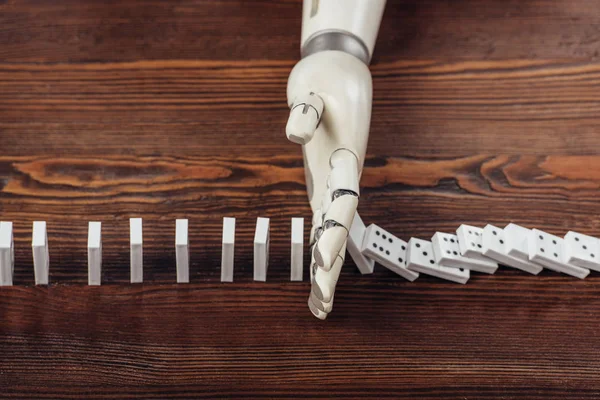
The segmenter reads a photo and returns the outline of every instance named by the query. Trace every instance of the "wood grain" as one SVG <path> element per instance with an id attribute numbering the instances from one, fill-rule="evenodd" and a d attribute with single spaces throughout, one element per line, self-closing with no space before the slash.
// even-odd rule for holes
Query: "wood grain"
<path id="1" fill-rule="evenodd" d="M 257 137 L 262 138 L 260 151 L 263 155 L 297 154 L 295 147 L 287 141 L 283 132 L 287 116 L 284 85 L 294 62 L 234 61 L 140 61 L 136 62 L 50 65 L 0 64 L 0 128 L 7 139 L 3 145 L 4 155 L 24 155 L 68 152 L 95 156 L 114 153 L 141 155 L 166 154 L 174 157 L 227 155 L 247 156 L 256 152 Z M 372 67 L 374 84 L 374 104 L 369 152 L 378 155 L 444 157 L 470 155 L 474 153 L 594 154 L 597 141 L 597 116 L 600 112 L 600 66 L 597 62 L 504 60 L 459 62 L 403 61 L 376 64 Z"/>
<path id="2" fill-rule="evenodd" d="M 47 63 L 178 59 L 195 60 L 297 59 L 299 51 L 301 2 L 297 0 L 266 1 L 220 0 L 211 1 L 183 0 L 164 2 L 152 0 L 105 1 L 101 2 L 69 0 L 50 2 L 39 0 L 6 0 L 1 4 L 3 33 L 0 37 L 0 59 L 11 62 L 43 62 Z M 553 0 L 497 1 L 462 0 L 449 2 L 437 0 L 389 0 L 376 45 L 377 51 L 375 60 L 450 58 L 477 59 L 512 59 L 567 58 L 597 59 L 600 55 L 600 32 L 597 0 L 575 0 L 567 2 Z"/>
<path id="3" fill-rule="evenodd" d="M 583 281 L 545 270 L 537 277 L 504 267 L 492 276 L 476 274 L 463 286 L 424 276 L 411 283 L 378 266 L 373 276 L 361 276 L 350 260 L 342 272 L 333 313 L 325 323 L 315 320 L 306 306 L 309 282 L 289 282 L 290 218 L 300 216 L 310 219 L 300 150 L 285 139 L 285 84 L 298 55 L 301 1 L 178 1 L 122 0 L 118 2 L 0 0 L 0 219 L 14 221 L 16 249 L 15 287 L 0 289 L 0 398 L 32 399 L 219 398 L 591 399 L 600 398 L 598 331 L 600 320 L 600 275 L 593 273 Z M 600 153 L 600 63 L 600 5 L 597 1 L 389 0 L 373 62 L 374 104 L 370 141 L 358 209 L 366 223 L 377 223 L 402 238 L 431 236 L 435 231 L 453 231 L 460 223 L 503 225 L 511 221 L 562 235 L 569 229 L 600 237 Z M 30 230 L 35 219 L 48 221 L 51 286 L 34 287 Z M 257 216 L 271 217 L 271 252 L 267 283 L 252 282 L 252 240 Z M 88 220 L 103 221 L 103 286 L 87 287 L 86 233 Z M 128 218 L 144 217 L 144 285 L 129 285 Z M 234 284 L 219 283 L 221 226 L 224 215 L 237 217 Z M 190 218 L 191 284 L 175 284 L 175 218 Z"/>

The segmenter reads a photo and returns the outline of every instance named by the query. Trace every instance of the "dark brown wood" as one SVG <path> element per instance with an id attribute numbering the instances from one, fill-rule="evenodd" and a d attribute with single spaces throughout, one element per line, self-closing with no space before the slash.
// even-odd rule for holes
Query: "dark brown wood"
<path id="1" fill-rule="evenodd" d="M 581 280 L 546 271 L 535 277 L 502 267 L 493 277 L 475 273 L 465 286 L 423 276 L 412 284 L 379 266 L 373 276 L 361 276 L 349 260 L 341 275 L 333 313 L 324 324 L 311 316 L 306 305 L 309 282 L 289 283 L 289 219 L 296 216 L 309 217 L 300 149 L 285 140 L 285 81 L 298 56 L 301 1 L 291 1 L 23 1 L 0 1 L 0 220 L 14 220 L 16 247 L 15 287 L 0 289 L 0 398 L 254 398 L 595 399 L 600 397 L 598 329 L 600 322 L 600 274 Z M 502 225 L 511 221 L 562 235 L 569 229 L 600 237 L 600 135 L 599 1 L 397 1 L 389 0 L 373 64 L 374 100 L 372 127 L 359 210 L 365 222 L 379 224 L 401 237 L 429 237 L 436 231 L 451 231 L 461 223 Z M 30 240 L 33 220 L 48 221 L 51 286 L 34 287 Z M 267 283 L 252 282 L 252 239 L 256 216 L 271 217 L 271 256 Z M 86 233 L 88 220 L 103 221 L 103 287 L 87 287 Z M 128 217 L 144 217 L 145 284 L 129 285 Z M 219 283 L 221 217 L 238 217 L 234 284 Z M 175 285 L 174 219 L 190 218 L 191 284 Z"/>
<path id="2" fill-rule="evenodd" d="M 0 58 L 10 62 L 46 62 L 51 63 L 124 61 L 177 59 L 196 60 L 297 59 L 299 51 L 301 1 L 297 0 L 217 0 L 213 1 L 183 0 L 164 2 L 154 0 L 94 1 L 62 0 L 58 3 L 39 0 L 4 0 L 2 6 L 2 34 L 0 38 Z M 567 2 L 554 0 L 484 0 L 441 1 L 437 0 L 390 0 L 381 27 L 375 60 L 458 58 L 473 59 L 598 58 L 600 54 L 598 0 L 576 0 Z"/>

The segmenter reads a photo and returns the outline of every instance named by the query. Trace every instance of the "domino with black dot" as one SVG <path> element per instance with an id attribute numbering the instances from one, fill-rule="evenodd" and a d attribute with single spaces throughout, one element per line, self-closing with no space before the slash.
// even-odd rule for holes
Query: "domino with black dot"
<path id="1" fill-rule="evenodd" d="M 470 253 L 471 257 L 461 255 L 464 252 L 461 250 L 459 236 L 440 232 L 435 233 L 432 238 L 432 242 L 435 258 L 438 264 L 445 267 L 464 268 L 470 270 L 491 274 L 495 273 L 498 267 L 497 263 L 489 259 L 484 259 L 482 254 L 476 252 L 482 247 L 481 242 L 477 242 L 477 237 L 473 229 L 467 229 L 466 232 L 460 231 L 460 233 L 466 234 L 467 238 L 463 238 L 462 242 L 466 242 L 464 246 L 466 255 Z M 473 255 L 477 255 L 481 258 L 474 258 Z"/>
<path id="2" fill-rule="evenodd" d="M 407 269 L 453 282 L 464 284 L 468 281 L 470 277 L 469 269 L 440 266 L 435 259 L 433 246 L 432 242 L 415 238 L 411 238 L 408 243 L 407 258 Z"/>
<path id="3" fill-rule="evenodd" d="M 419 275 L 417 272 L 408 270 L 406 266 L 407 262 L 406 257 L 407 243 L 374 224 L 370 224 L 365 233 L 361 248 L 361 253 L 365 256 L 373 260 L 392 271 L 410 281 L 417 279 Z"/>

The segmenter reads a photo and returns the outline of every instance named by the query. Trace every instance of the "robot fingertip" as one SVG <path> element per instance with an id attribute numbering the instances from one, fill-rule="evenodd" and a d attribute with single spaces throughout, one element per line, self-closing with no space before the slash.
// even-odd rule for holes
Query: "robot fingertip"
<path id="1" fill-rule="evenodd" d="M 311 312 L 315 317 L 321 320 L 325 320 L 327 318 L 328 314 L 318 309 L 312 302 L 309 297 L 308 301 L 308 305 Z"/>

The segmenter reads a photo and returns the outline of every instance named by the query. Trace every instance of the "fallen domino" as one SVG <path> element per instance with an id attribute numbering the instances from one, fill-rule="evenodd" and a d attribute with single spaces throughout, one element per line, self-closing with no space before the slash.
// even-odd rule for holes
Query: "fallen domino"
<path id="1" fill-rule="evenodd" d="M 540 264 L 549 269 L 579 278 L 583 279 L 590 273 L 589 269 L 576 266 L 566 261 L 563 248 L 564 243 L 564 239 L 537 229 L 532 229 L 528 242 L 529 254 L 529 259 Z"/>
<path id="2" fill-rule="evenodd" d="M 462 268 L 446 267 L 441 265 L 436 261 L 434 253 L 434 245 L 428 241 L 415 238 L 411 238 L 408 243 L 407 258 L 407 268 L 413 271 L 433 276 L 458 283 L 464 284 L 470 279 L 470 270 Z"/>
<path id="3" fill-rule="evenodd" d="M 257 220 L 254 241 L 254 281 L 266 281 L 268 266 L 269 242 L 269 219 L 260 217 Z"/>
<path id="4" fill-rule="evenodd" d="M 529 257 L 528 242 L 531 235 L 531 229 L 529 229 L 513 223 L 509 223 L 503 230 L 505 250 L 508 255 L 518 260 L 529 263 L 532 263 Z M 534 263 L 542 267 L 544 267 L 538 263 Z"/>
<path id="5" fill-rule="evenodd" d="M 12 222 L 0 222 L 0 286 L 13 286 L 14 261 L 14 244 L 12 228 Z"/>
<path id="6" fill-rule="evenodd" d="M 406 254 L 407 248 L 407 243 L 381 228 L 375 224 L 371 224 L 366 230 L 361 248 L 362 255 L 374 260 L 383 266 L 410 281 L 416 280 L 419 276 L 418 271 L 411 270 L 407 268 L 407 258 Z"/>
<path id="7" fill-rule="evenodd" d="M 130 218 L 130 283 L 143 283 L 143 243 L 142 220 L 141 218 Z"/>
<path id="8" fill-rule="evenodd" d="M 496 260 L 486 257 L 483 253 L 482 237 L 483 233 L 483 229 L 478 227 L 462 224 L 456 231 L 457 240 L 458 240 L 459 249 L 461 256 L 468 258 L 472 260 L 484 261 L 486 265 L 475 268 L 471 268 L 471 270 L 491 274 L 495 273 L 499 266 Z"/>
<path id="9" fill-rule="evenodd" d="M 188 219 L 177 219 L 176 222 L 175 245 L 176 249 L 176 267 L 177 283 L 189 283 L 189 255 L 188 232 Z"/>
<path id="10" fill-rule="evenodd" d="M 518 258 L 510 254 L 506 244 L 507 238 L 503 229 L 488 224 L 488 225 L 483 228 L 482 235 L 482 250 L 484 255 L 494 260 L 503 265 L 518 269 L 536 275 L 540 273 L 543 269 L 543 266 L 530 261 L 527 259 Z"/>
<path id="11" fill-rule="evenodd" d="M 436 232 L 431 239 L 436 262 L 441 266 L 448 267 L 461 268 L 491 274 L 495 273 L 498 267 L 497 263 L 490 259 L 474 258 L 463 256 L 460 248 L 458 235 L 454 235 L 440 232 Z M 478 249 L 483 246 L 475 241 L 478 236 L 478 232 L 469 228 L 466 232 L 460 231 L 471 237 L 466 238 L 468 247 Z M 474 249 L 472 253 L 478 254 Z"/>
<path id="12" fill-rule="evenodd" d="M 351 226 L 349 231 L 347 247 L 348 252 L 355 263 L 361 274 L 369 274 L 373 273 L 375 261 L 374 260 L 362 254 L 362 247 L 366 231 L 366 227 L 358 213 L 356 212 Z"/>
<path id="13" fill-rule="evenodd" d="M 89 222 L 88 227 L 88 285 L 101 285 L 101 280 L 102 255 L 101 234 L 101 222 Z"/>
<path id="14" fill-rule="evenodd" d="M 564 255 L 565 261 L 579 267 L 591 269 L 596 271 L 600 271 L 600 239 L 570 231 L 564 236 Z"/>
<path id="15" fill-rule="evenodd" d="M 32 246 L 34 267 L 35 285 L 47 285 L 49 280 L 48 278 L 49 272 L 49 254 L 47 238 L 46 223 L 45 221 L 33 221 L 32 238 Z"/>

